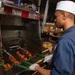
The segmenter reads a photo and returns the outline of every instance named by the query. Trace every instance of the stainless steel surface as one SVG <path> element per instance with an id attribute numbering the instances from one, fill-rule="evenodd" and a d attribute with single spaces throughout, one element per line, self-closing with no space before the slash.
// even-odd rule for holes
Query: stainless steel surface
<path id="1" fill-rule="evenodd" d="M 27 50 L 32 54 L 32 57 L 27 57 L 28 59 L 27 61 L 31 63 L 35 63 L 36 62 L 40 64 L 41 61 L 42 63 L 42 57 L 37 56 L 37 54 L 42 53 L 42 46 L 39 33 L 39 28 L 38 21 L 36 20 L 26 19 L 14 16 L 8 15 L 0 15 L 0 20 L 1 34 L 0 33 L 2 40 L 1 39 L 2 43 L 2 48 L 4 49 L 1 49 L 2 53 L 1 53 L 3 56 L 4 61 L 5 59 L 4 64 L 9 64 L 12 66 L 8 69 L 10 70 L 4 71 L 3 69 L 3 75 L 11 75 L 9 74 L 14 75 L 32 75 L 30 74 L 35 73 L 29 70 L 23 68 L 28 67 L 29 67 L 29 65 L 23 62 L 25 62 L 25 61 L 18 58 L 17 54 L 16 53 L 17 51 L 21 51 L 20 52 L 24 57 L 25 55 L 24 51 Z M 20 63 L 21 63 L 20 66 L 16 66 L 16 64 L 10 60 L 9 59 L 10 56 L 13 56 L 14 59 Z"/>
<path id="2" fill-rule="evenodd" d="M 39 37 L 40 37 L 39 34 L 39 28 L 38 21 L 34 20 L 26 19 L 14 16 L 2 15 L 1 16 L 1 23 L 2 27 L 1 25 L 2 31 L 1 30 L 2 36 L 2 40 L 4 45 L 9 45 L 13 44 L 13 42 L 17 44 L 22 44 L 20 45 L 26 49 L 27 49 L 31 50 L 29 51 L 32 52 L 33 55 L 35 51 L 36 53 L 41 52 L 42 48 L 41 47 L 41 41 Z"/>
<path id="3" fill-rule="evenodd" d="M 1 26 L 0 28 L 0 61 L 2 58 L 2 44 L 1 33 Z M 4 75 L 2 73 L 2 67 L 0 65 L 0 75 Z"/>
<path id="4" fill-rule="evenodd" d="M 1 37 L 2 39 L 1 34 L 1 26 L 0 29 L 0 60 L 2 57 L 2 49 L 1 51 L 2 47 L 2 41 Z"/>
<path id="5" fill-rule="evenodd" d="M 2 50 L 1 48 L 2 53 L 1 53 L 3 56 L 4 61 L 5 59 L 4 64 L 10 64 L 11 67 L 8 70 L 4 71 L 3 69 L 3 75 L 11 75 L 9 74 L 14 75 L 39 75 L 39 73 L 32 71 L 29 70 L 29 66 L 34 63 L 38 63 L 41 67 L 45 66 L 45 64 L 43 64 L 44 55 L 48 55 L 49 53 L 49 49 L 43 49 L 42 47 L 42 43 L 40 39 L 39 31 L 39 27 L 38 22 L 37 20 L 26 19 L 14 16 L 8 15 L 2 15 L 0 16 L 1 18 L 0 17 L 1 23 L 0 21 L 1 26 L 0 24 L 1 30 L 1 35 L 0 33 L 2 40 L 1 38 L 2 44 Z M 10 61 L 12 60 L 8 58 L 11 56 L 13 56 L 13 57 L 16 61 L 20 63 L 19 65 L 18 63 L 18 67 L 15 63 L 15 60 L 14 62 Z M 30 54 L 31 52 L 32 56 L 30 56 L 26 55 L 26 51 L 25 53 L 26 49 Z M 19 55 L 23 57 L 18 57 L 17 53 L 16 55 L 17 51 L 19 51 Z M 20 58 L 25 57 L 28 59 L 26 60 L 24 60 Z"/>

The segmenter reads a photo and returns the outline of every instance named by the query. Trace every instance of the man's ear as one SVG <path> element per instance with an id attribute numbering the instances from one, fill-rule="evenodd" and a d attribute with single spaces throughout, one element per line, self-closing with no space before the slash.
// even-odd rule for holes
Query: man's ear
<path id="1" fill-rule="evenodd" d="M 63 20 L 65 20 L 67 16 L 67 15 L 64 11 L 63 16 Z"/>
<path id="2" fill-rule="evenodd" d="M 67 12 L 64 12 L 63 15 L 63 20 L 65 20 L 66 19 L 68 15 Z"/>
<path id="3" fill-rule="evenodd" d="M 65 20 L 65 16 L 63 16 L 63 20 Z"/>

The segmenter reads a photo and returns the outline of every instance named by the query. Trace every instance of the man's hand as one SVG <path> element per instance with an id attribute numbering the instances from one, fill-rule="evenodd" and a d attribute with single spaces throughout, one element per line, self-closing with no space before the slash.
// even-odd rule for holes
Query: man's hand
<path id="1" fill-rule="evenodd" d="M 45 62 L 43 63 L 48 62 L 52 59 L 53 55 L 52 53 L 51 55 L 45 56 L 45 57 L 43 62 Z"/>
<path id="2" fill-rule="evenodd" d="M 35 67 L 40 65 L 37 64 L 35 63 L 33 64 L 28 68 L 31 70 L 35 71 Z"/>

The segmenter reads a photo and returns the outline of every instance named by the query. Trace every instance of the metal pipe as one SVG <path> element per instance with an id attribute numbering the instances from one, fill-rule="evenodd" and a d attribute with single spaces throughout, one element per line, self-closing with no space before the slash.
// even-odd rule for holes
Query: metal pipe
<path id="1" fill-rule="evenodd" d="M 40 20 L 39 21 L 39 36 L 41 40 L 41 31 Z M 40 12 L 40 10 L 41 0 L 39 0 L 38 3 L 38 12 Z"/>
<path id="2" fill-rule="evenodd" d="M 49 5 L 49 0 L 47 0 L 45 9 L 43 21 L 42 26 L 42 34 L 44 30 L 44 26 L 46 23 L 47 17 Z"/>

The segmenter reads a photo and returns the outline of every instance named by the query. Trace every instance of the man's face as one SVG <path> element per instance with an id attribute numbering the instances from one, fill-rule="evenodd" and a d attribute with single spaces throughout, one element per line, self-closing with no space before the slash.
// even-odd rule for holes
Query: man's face
<path id="1" fill-rule="evenodd" d="M 58 28 L 62 28 L 64 24 L 63 15 L 60 11 L 56 11 L 55 14 L 55 18 L 54 22 L 55 20 L 55 24 Z"/>

